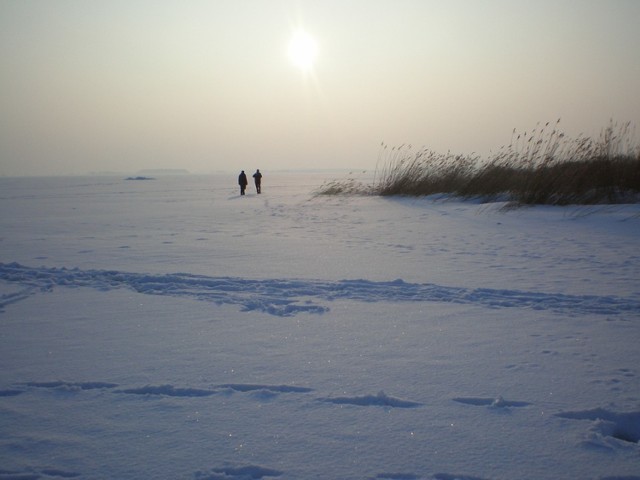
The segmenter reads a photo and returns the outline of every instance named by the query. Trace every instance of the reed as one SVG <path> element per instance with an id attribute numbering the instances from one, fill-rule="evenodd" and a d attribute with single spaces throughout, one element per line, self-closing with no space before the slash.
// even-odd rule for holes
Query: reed
<path id="1" fill-rule="evenodd" d="M 381 143 L 373 184 L 367 185 L 351 180 L 330 182 L 319 189 L 318 194 L 357 194 L 421 196 L 443 194 L 466 198 L 477 198 L 483 201 L 507 200 L 510 205 L 552 204 L 556 205 L 614 203 L 637 203 L 640 199 L 640 146 L 634 141 L 635 131 L 630 123 L 619 124 L 611 122 L 596 139 L 580 136 L 574 139 L 569 138 L 559 129 L 560 119 L 554 124 L 537 125 L 531 132 L 518 133 L 514 128 L 510 144 L 501 148 L 486 160 L 475 154 L 468 155 L 442 154 L 423 148 L 415 151 L 411 145 L 392 147 Z"/>

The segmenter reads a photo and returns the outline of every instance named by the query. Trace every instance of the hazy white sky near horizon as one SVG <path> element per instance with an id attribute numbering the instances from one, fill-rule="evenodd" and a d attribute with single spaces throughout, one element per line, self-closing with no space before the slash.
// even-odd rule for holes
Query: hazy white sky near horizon
<path id="1" fill-rule="evenodd" d="M 640 1 L 632 0 L 482 0 L 328 0 L 318 1 L 248 0 L 209 1 L 205 0 L 0 0 L 0 175 L 79 174 L 98 171 L 134 171 L 151 168 L 183 168 L 192 172 L 324 168 L 374 168 L 380 144 L 426 146 L 440 152 L 485 154 L 509 142 L 513 128 L 524 131 L 561 117 L 561 129 L 570 135 L 597 135 L 610 119 L 640 125 Z M 318 55 L 310 73 L 299 70 L 286 55 L 292 32 L 301 26 L 317 40 Z"/>

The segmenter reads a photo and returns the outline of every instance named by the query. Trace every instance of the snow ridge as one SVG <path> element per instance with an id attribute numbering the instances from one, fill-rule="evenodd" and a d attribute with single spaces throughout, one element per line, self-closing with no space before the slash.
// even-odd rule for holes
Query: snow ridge
<path id="1" fill-rule="evenodd" d="M 251 465 L 250 466 L 238 467 L 230 467 L 214 468 L 207 472 L 196 472 L 194 476 L 195 480 L 259 480 L 268 477 L 279 477 L 284 473 L 277 470 Z"/>
<path id="2" fill-rule="evenodd" d="M 69 382 L 56 380 L 45 382 L 26 382 L 16 385 L 22 389 L 9 389 L 0 391 L 0 396 L 15 396 L 27 393 L 29 389 L 48 389 L 78 393 L 90 390 L 110 390 L 114 393 L 121 394 L 138 395 L 148 397 L 177 397 L 188 398 L 207 397 L 220 394 L 247 393 L 251 394 L 257 392 L 274 396 L 282 394 L 303 394 L 312 393 L 315 389 L 293 385 L 245 384 L 224 384 L 216 385 L 209 389 L 186 387 L 177 387 L 171 384 L 155 385 L 146 385 L 141 387 L 127 388 L 119 388 L 118 384 L 103 382 Z M 347 397 L 326 397 L 316 398 L 317 401 L 341 405 L 351 405 L 365 407 L 405 408 L 416 408 L 424 405 L 419 402 L 387 395 L 383 390 L 379 394 Z"/>
<path id="3" fill-rule="evenodd" d="M 325 402 L 342 405 L 344 404 L 360 406 L 378 406 L 400 408 L 412 408 L 422 406 L 421 403 L 389 396 L 382 391 L 381 391 L 376 395 L 369 395 L 349 397 L 332 397 L 322 398 L 318 400 Z"/>
<path id="4" fill-rule="evenodd" d="M 105 291 L 120 288 L 127 288 L 143 294 L 187 297 L 222 304 L 240 305 L 243 311 L 260 311 L 273 315 L 285 317 L 303 313 L 323 314 L 329 310 L 327 306 L 316 304 L 314 300 L 331 301 L 341 299 L 366 302 L 443 302 L 478 305 L 493 308 L 523 308 L 554 311 L 572 315 L 593 314 L 611 315 L 640 312 L 640 300 L 615 296 L 573 295 L 484 288 L 472 289 L 432 284 L 407 283 L 400 279 L 387 282 L 377 282 L 363 279 L 333 281 L 290 279 L 265 279 L 259 280 L 229 277 L 214 277 L 182 273 L 155 275 L 107 270 L 86 270 L 49 267 L 30 267 L 15 263 L 0 263 L 0 279 L 20 284 L 25 287 L 21 292 L 0 296 L 0 309 L 39 291 L 52 290 L 55 286 L 76 287 L 87 287 Z"/>
<path id="5" fill-rule="evenodd" d="M 485 406 L 493 408 L 523 407 L 529 406 L 530 402 L 520 401 L 516 401 L 506 400 L 500 396 L 496 398 L 487 397 L 457 397 L 453 398 L 454 401 L 459 403 L 476 406 Z"/>
<path id="6" fill-rule="evenodd" d="M 574 420 L 587 420 L 592 422 L 592 426 L 583 443 L 589 445 L 593 445 L 611 448 L 609 439 L 613 439 L 634 445 L 640 444 L 640 411 L 628 412 L 621 413 L 602 408 L 596 408 L 591 410 L 562 412 L 556 414 L 557 417 Z"/>
<path id="7" fill-rule="evenodd" d="M 184 402 L 223 393 L 227 390 L 245 394 L 257 391 L 270 392 L 274 395 L 283 394 L 306 394 L 314 392 L 312 388 L 281 384 L 219 384 L 207 389 L 188 387 L 178 387 L 170 384 L 121 389 L 118 384 L 99 381 L 80 382 L 55 380 L 38 382 L 33 381 L 16 384 L 17 390 L 5 390 L 8 396 L 36 394 L 37 389 L 49 389 L 77 395 L 89 395 L 89 391 L 95 390 L 110 391 L 114 394 L 131 394 L 146 398 L 179 397 Z M 554 416 L 562 419 L 587 422 L 588 429 L 581 444 L 617 451 L 626 450 L 635 451 L 640 443 L 640 411 L 617 412 L 606 408 L 596 408 L 589 410 L 556 412 Z M 225 463 L 221 466 L 196 471 L 193 475 L 194 480 L 261 480 L 267 478 L 285 476 L 288 472 L 254 464 L 234 465 Z M 305 397 L 313 400 L 341 406 L 382 408 L 386 411 L 397 408 L 412 408 L 423 407 L 423 403 L 391 396 L 380 390 L 379 394 L 344 397 Z M 73 478 L 83 476 L 78 472 L 49 467 L 22 470 L 0 470 L 0 479 L 34 479 L 54 477 Z M 416 480 L 429 478 L 435 480 L 488 480 L 484 477 L 444 473 L 437 473 L 427 476 L 411 472 L 384 472 L 371 477 L 377 480 Z M 526 407 L 532 405 L 528 402 L 507 400 L 500 396 L 496 397 L 453 397 L 452 401 L 473 406 L 483 406 L 494 408 Z M 606 479 L 638 479 L 632 476 L 600 477 Z"/>

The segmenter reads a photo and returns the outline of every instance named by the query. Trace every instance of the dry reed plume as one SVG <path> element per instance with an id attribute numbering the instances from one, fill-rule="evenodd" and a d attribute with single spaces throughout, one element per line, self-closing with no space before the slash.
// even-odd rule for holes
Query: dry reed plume
<path id="1" fill-rule="evenodd" d="M 441 154 L 428 149 L 414 150 L 411 145 L 390 148 L 383 143 L 380 148 L 373 182 L 368 186 L 352 179 L 331 182 L 322 186 L 317 193 L 331 195 L 344 194 L 401 195 L 418 196 L 438 194 L 446 194 L 466 198 L 479 198 L 484 201 L 507 200 L 513 205 L 542 204 L 564 205 L 569 204 L 634 203 L 640 201 L 640 146 L 634 142 L 634 130 L 630 123 L 619 124 L 611 122 L 596 139 L 581 136 L 572 140 L 559 130 L 559 120 L 554 124 L 538 125 L 532 132 L 519 134 L 514 129 L 510 144 L 501 148 L 486 161 L 476 155 Z"/>

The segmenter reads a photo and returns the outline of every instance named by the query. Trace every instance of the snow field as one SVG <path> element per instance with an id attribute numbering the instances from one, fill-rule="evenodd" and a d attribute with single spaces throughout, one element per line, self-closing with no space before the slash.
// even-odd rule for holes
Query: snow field
<path id="1" fill-rule="evenodd" d="M 0 433 L 0 478 L 100 478 L 291 479 L 309 478 L 380 479 L 475 479 L 640 478 L 640 382 L 638 378 L 640 294 L 637 289 L 639 225 L 636 206 L 588 211 L 540 208 L 501 213 L 490 207 L 450 201 L 362 198 L 314 198 L 309 194 L 318 177 L 283 175 L 268 182 L 265 174 L 264 194 L 241 197 L 220 178 L 180 177 L 133 183 L 112 179 L 3 179 L 0 254 Z"/>

